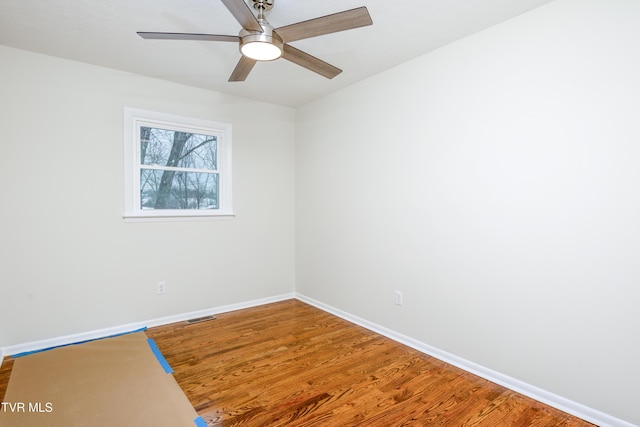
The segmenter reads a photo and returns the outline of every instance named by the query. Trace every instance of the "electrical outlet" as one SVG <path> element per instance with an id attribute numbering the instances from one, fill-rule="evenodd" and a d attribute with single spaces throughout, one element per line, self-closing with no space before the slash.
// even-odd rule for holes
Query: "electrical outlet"
<path id="1" fill-rule="evenodd" d="M 395 304 L 401 306 L 403 305 L 403 292 L 399 291 L 395 291 Z"/>
<path id="2" fill-rule="evenodd" d="M 166 282 L 162 281 L 156 283 L 157 291 L 157 295 L 164 295 L 166 292 Z"/>

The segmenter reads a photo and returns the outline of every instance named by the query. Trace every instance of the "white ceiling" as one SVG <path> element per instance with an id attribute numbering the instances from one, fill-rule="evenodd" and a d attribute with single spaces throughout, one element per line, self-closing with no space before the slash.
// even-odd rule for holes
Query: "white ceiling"
<path id="1" fill-rule="evenodd" d="M 367 6 L 374 25 L 299 41 L 292 45 L 345 71 L 331 81 L 283 59 L 257 64 L 245 82 L 227 82 L 240 56 L 236 43 L 220 42 L 143 40 L 135 31 L 204 33 L 237 35 L 241 27 L 220 0 L 0 0 L 0 44 L 8 46 L 126 71 L 286 106 L 296 107 L 430 51 L 544 4 L 553 0 L 277 0 L 267 18 L 274 28 L 361 6 Z"/>

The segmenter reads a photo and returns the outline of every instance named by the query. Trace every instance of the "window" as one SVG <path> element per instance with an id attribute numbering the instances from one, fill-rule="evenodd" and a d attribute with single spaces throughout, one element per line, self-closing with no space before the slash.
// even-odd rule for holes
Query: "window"
<path id="1" fill-rule="evenodd" d="M 222 123 L 130 108 L 125 108 L 125 220 L 141 220 L 189 218 L 202 218 L 233 215 L 231 187 L 231 124 Z"/>

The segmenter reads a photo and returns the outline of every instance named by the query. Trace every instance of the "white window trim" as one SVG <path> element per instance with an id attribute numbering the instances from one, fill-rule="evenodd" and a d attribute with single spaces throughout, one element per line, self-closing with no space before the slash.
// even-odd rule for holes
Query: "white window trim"
<path id="1" fill-rule="evenodd" d="M 207 220 L 234 216 L 232 192 L 232 128 L 231 124 L 164 113 L 134 108 L 124 107 L 124 161 L 125 183 L 125 211 L 123 217 L 127 222 L 182 221 L 189 220 Z M 220 208 L 215 210 L 140 210 L 140 157 L 138 143 L 140 124 L 168 126 L 174 129 L 185 129 L 215 135 L 218 139 L 218 168 L 219 174 Z"/>

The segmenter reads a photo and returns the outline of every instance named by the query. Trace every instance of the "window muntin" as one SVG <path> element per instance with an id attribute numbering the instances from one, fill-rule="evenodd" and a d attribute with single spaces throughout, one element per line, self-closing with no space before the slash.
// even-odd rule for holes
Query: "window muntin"
<path id="1" fill-rule="evenodd" d="M 125 219 L 153 218 L 207 217 L 233 214 L 231 204 L 231 126 L 227 124 L 140 110 L 125 108 L 125 134 L 126 192 Z"/>

